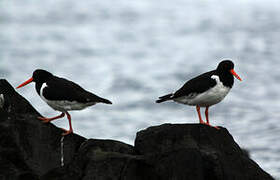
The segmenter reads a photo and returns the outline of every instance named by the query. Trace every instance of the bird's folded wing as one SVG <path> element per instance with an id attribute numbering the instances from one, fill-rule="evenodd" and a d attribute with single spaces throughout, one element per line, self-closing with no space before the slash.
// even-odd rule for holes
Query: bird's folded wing
<path id="1" fill-rule="evenodd" d="M 214 73 L 214 71 L 210 71 L 194 78 L 188 81 L 178 90 L 174 93 L 173 99 L 178 98 L 184 96 L 192 96 L 195 94 L 201 93 L 206 91 L 212 87 L 216 85 L 216 83 L 215 79 L 212 79 L 211 77 Z"/>

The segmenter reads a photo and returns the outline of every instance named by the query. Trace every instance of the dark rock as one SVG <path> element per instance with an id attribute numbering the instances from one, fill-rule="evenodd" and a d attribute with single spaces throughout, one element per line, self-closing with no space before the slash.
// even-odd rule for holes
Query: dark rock
<path id="1" fill-rule="evenodd" d="M 148 128 L 145 130 L 138 132 L 135 142 L 135 149 L 139 154 L 146 155 L 150 155 L 157 154 L 157 156 L 169 159 L 169 164 L 167 160 L 161 163 L 157 158 L 155 166 L 158 171 L 157 174 L 165 174 L 161 179 L 200 179 L 231 180 L 240 179 L 245 180 L 250 179 L 259 180 L 272 179 L 272 177 L 261 169 L 256 163 L 249 158 L 248 154 L 241 149 L 226 129 L 221 127 L 220 130 L 199 124 L 164 124 L 164 125 Z"/>
<path id="2" fill-rule="evenodd" d="M 0 110 L 0 158 L 5 161 L 0 161 L 0 171 L 4 171 L 0 174 L 8 178 L 15 179 L 19 177 L 23 177 L 30 176 L 30 173 L 36 175 L 33 177 L 39 177 L 52 169 L 60 166 L 60 142 L 62 130 L 49 123 L 45 124 L 39 121 L 37 117 L 41 115 L 30 105 L 30 103 L 17 93 L 11 85 L 5 80 L 0 80 L 0 94 L 4 94 L 4 106 Z M 65 150 L 64 155 L 65 163 L 69 163 L 73 159 L 74 155 L 81 143 L 85 141 L 86 139 L 77 135 L 72 135 L 65 137 L 64 142 Z"/>
<path id="3" fill-rule="evenodd" d="M 135 143 L 135 147 L 118 141 L 108 140 L 87 139 L 75 134 L 66 135 L 63 141 L 64 166 L 61 166 L 61 136 L 62 130 L 50 123 L 45 124 L 36 118 L 41 115 L 23 97 L 18 94 L 8 82 L 4 80 L 0 80 L 0 95 L 2 94 L 0 110 L 0 180 L 4 179 L 13 180 L 35 180 L 39 179 L 44 180 L 129 180 L 203 180 L 269 180 L 273 179 L 270 175 L 265 172 L 237 145 L 232 137 L 226 129 L 222 128 L 219 130 L 202 125 L 194 124 L 166 124 L 155 127 L 151 127 L 137 133 Z"/>
<path id="4" fill-rule="evenodd" d="M 76 156 L 72 163 L 68 164 L 67 167 L 62 168 L 58 168 L 46 174 L 42 179 L 48 180 L 49 179 L 59 179 L 63 180 L 70 179 L 75 179 L 91 180 L 96 179 L 100 180 L 115 179 L 123 179 L 128 180 L 133 179 L 137 180 L 144 179 L 157 179 L 152 170 L 154 168 L 144 161 L 143 157 L 135 155 L 133 146 L 122 143 L 117 141 L 107 140 L 100 140 L 90 139 L 83 143 L 78 151 Z"/>

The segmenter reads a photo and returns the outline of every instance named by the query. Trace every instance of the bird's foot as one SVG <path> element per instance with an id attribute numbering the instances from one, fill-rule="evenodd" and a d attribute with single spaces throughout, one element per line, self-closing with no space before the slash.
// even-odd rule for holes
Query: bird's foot
<path id="1" fill-rule="evenodd" d="M 62 136 L 65 136 L 74 132 L 73 131 L 72 129 L 68 130 L 67 130 L 63 128 L 60 128 L 64 131 L 66 132 L 62 133 Z"/>
<path id="2" fill-rule="evenodd" d="M 218 129 L 216 130 L 220 130 L 221 129 L 217 126 L 213 126 L 206 122 L 200 122 L 200 124 L 202 124 Z"/>
<path id="3" fill-rule="evenodd" d="M 221 129 L 217 126 L 212 126 L 218 130 L 219 130 Z"/>
<path id="4" fill-rule="evenodd" d="M 39 117 L 37 118 L 42 121 L 44 123 L 49 123 L 52 119 L 51 118 Z"/>

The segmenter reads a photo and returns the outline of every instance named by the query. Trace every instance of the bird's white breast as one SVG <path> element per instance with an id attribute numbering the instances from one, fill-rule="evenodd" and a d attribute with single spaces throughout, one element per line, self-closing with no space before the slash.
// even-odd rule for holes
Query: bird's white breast
<path id="1" fill-rule="evenodd" d="M 223 85 L 224 84 L 220 81 L 219 76 L 215 75 L 213 75 L 210 77 L 216 81 L 216 85 L 213 87 L 204 92 L 198 94 L 194 93 L 192 93 L 188 96 L 185 96 L 175 99 L 176 102 L 191 105 L 198 105 L 202 107 L 210 106 L 218 103 L 223 100 L 230 90 L 230 88 Z"/>

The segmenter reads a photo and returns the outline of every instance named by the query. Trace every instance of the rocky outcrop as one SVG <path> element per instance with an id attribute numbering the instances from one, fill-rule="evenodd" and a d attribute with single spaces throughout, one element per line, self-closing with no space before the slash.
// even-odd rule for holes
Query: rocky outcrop
<path id="1" fill-rule="evenodd" d="M 269 180 L 273 179 L 270 175 L 265 172 L 252 160 L 248 156 L 236 143 L 228 131 L 223 128 L 219 130 L 199 124 L 164 124 L 160 126 L 150 127 L 137 133 L 135 147 L 118 141 L 110 140 L 87 139 L 75 134 L 71 134 L 64 137 L 63 144 L 63 154 L 64 166 L 61 166 L 61 136 L 62 130 L 50 123 L 44 124 L 36 118 L 41 115 L 30 105 L 30 103 L 17 93 L 11 85 L 5 80 L 0 80 L 0 175 L 0 179 L 17 180 L 27 179 L 58 180 L 139 180 L 229 180 Z"/>

